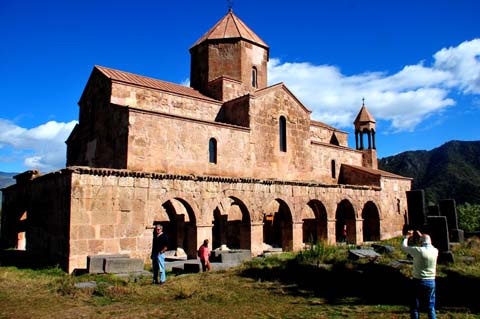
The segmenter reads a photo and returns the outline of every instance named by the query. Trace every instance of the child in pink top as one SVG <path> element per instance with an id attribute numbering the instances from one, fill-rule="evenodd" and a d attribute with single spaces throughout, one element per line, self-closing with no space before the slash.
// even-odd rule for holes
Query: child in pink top
<path id="1" fill-rule="evenodd" d="M 209 260 L 210 252 L 209 248 L 208 247 L 209 240 L 207 239 L 205 239 L 203 243 L 198 250 L 198 255 L 200 259 L 202 265 L 202 269 L 204 272 L 208 270 L 211 270 L 211 265 Z"/>

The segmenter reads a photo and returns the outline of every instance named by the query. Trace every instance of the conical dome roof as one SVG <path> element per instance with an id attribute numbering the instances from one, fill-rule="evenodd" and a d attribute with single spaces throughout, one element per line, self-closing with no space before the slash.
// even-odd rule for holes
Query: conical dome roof
<path id="1" fill-rule="evenodd" d="M 369 112 L 365 106 L 366 105 L 362 105 L 361 109 L 356 118 L 354 122 L 354 124 L 359 123 L 371 122 L 375 123 L 376 122 L 372 115 Z"/>
<path id="2" fill-rule="evenodd" d="M 233 13 L 231 8 L 228 13 L 207 32 L 198 40 L 195 43 L 192 47 L 194 47 L 206 41 L 214 40 L 231 39 L 243 39 L 247 41 L 251 42 L 268 49 L 268 45 L 258 36 L 242 21 Z"/>
<path id="3" fill-rule="evenodd" d="M 354 122 L 355 128 L 358 131 L 365 129 L 372 130 L 370 129 L 375 129 L 375 124 L 376 122 L 372 115 L 370 114 L 365 105 L 363 101 L 362 106 Z"/>

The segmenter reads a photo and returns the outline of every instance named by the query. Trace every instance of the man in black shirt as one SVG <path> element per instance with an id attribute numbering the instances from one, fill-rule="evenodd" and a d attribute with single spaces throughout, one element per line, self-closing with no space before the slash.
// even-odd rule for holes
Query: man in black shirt
<path id="1" fill-rule="evenodd" d="M 167 236 L 163 232 L 163 225 L 157 224 L 154 229 L 151 258 L 152 260 L 153 280 L 152 284 L 161 284 L 165 283 L 166 279 L 165 262 L 165 253 L 168 248 L 168 240 Z M 158 280 L 159 271 L 160 273 L 160 283 Z"/>

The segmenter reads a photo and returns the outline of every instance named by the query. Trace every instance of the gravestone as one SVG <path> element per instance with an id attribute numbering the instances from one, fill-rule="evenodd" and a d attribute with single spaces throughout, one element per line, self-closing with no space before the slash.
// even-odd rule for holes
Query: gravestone
<path id="1" fill-rule="evenodd" d="M 426 223 L 426 211 L 424 197 L 424 190 L 415 190 L 406 192 L 407 197 L 408 217 L 408 223 L 411 229 L 418 230 L 422 229 Z"/>
<path id="2" fill-rule="evenodd" d="M 458 217 L 457 213 L 455 200 L 451 199 L 439 200 L 439 207 L 440 215 L 446 217 L 451 241 L 454 242 L 464 242 L 464 234 L 463 230 L 458 229 Z"/>
<path id="3" fill-rule="evenodd" d="M 444 216 L 429 216 L 427 219 L 428 223 L 427 232 L 431 237 L 433 246 L 439 250 L 438 263 L 448 262 L 453 262 L 453 255 L 450 250 L 449 237 L 449 233 L 447 225 L 447 218 Z"/>

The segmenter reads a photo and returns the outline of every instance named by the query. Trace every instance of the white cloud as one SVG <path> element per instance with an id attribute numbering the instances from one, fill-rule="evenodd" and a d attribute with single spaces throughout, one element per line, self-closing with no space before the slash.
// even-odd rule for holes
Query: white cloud
<path id="1" fill-rule="evenodd" d="M 366 98 L 366 105 L 377 119 L 385 120 L 391 122 L 391 129 L 395 131 L 411 131 L 429 116 L 441 112 L 447 107 L 455 105 L 455 100 L 449 97 L 449 93 L 457 90 L 465 94 L 480 94 L 480 39 L 474 39 L 463 43 L 456 47 L 441 50 L 434 54 L 434 62 L 432 66 L 425 66 L 423 60 L 415 65 L 408 65 L 393 75 L 382 72 L 372 72 L 349 76 L 342 74 L 338 67 L 327 65 L 314 65 L 308 62 L 298 63 L 283 63 L 278 59 L 272 58 L 269 63 L 269 84 L 284 82 L 292 91 L 307 107 L 313 111 L 312 117 L 328 124 L 345 128 L 350 128 L 355 117 L 360 108 L 362 96 Z"/>
<path id="2" fill-rule="evenodd" d="M 0 119 L 0 146 L 3 150 L 3 158 L 9 158 L 13 161 L 22 160 L 25 167 L 34 169 L 38 169 L 45 172 L 65 167 L 66 147 L 65 141 L 68 137 L 77 122 L 73 121 L 66 123 L 51 121 L 33 128 L 28 129 L 19 126 L 8 120 Z"/>
<path id="3" fill-rule="evenodd" d="M 459 46 L 455 47 L 445 48 L 434 54 L 435 61 L 434 68 L 444 70 L 451 73 L 454 77 L 453 82 L 454 85 L 458 85 L 464 93 L 468 94 L 469 93 L 480 94 L 480 39 L 474 39 L 474 40 L 461 43 Z"/>

